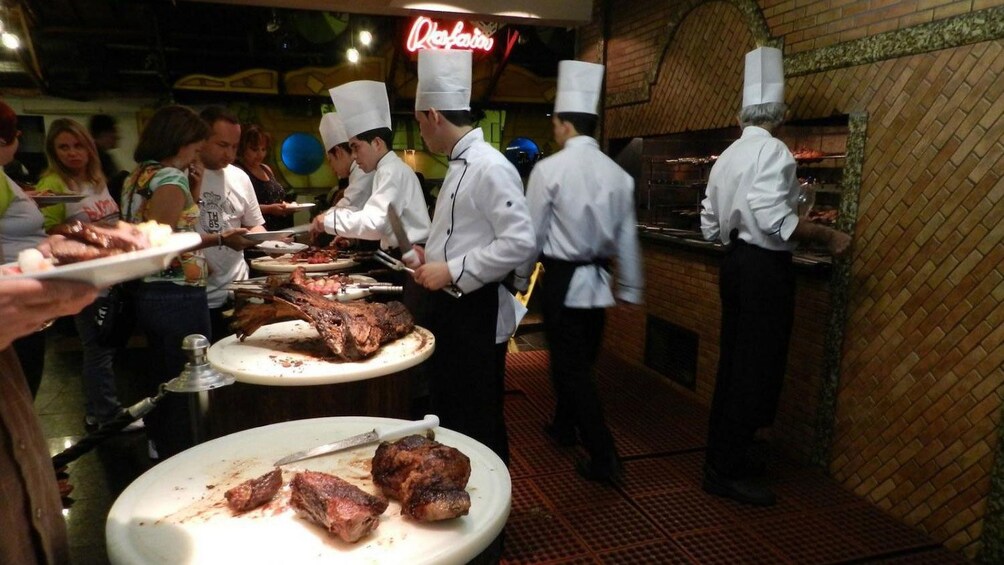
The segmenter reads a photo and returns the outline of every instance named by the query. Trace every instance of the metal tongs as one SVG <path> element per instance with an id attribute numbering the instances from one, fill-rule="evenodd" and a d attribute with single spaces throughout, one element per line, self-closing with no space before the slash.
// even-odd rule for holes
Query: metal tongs
<path id="1" fill-rule="evenodd" d="M 401 261 L 391 256 L 382 250 L 377 249 L 373 254 L 374 258 L 393 270 L 398 271 L 404 271 L 414 276 L 414 270 L 408 267 Z M 450 285 L 445 287 L 441 290 L 456 298 L 463 297 L 463 291 L 454 285 Z"/>

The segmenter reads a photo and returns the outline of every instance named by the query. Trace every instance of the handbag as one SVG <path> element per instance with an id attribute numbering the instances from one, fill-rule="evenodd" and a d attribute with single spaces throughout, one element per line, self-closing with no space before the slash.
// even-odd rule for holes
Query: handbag
<path id="1" fill-rule="evenodd" d="M 94 318 L 97 329 L 97 341 L 99 345 L 106 347 L 125 347 L 132 335 L 136 324 L 135 309 L 132 301 L 130 288 L 124 283 L 111 286 L 107 295 L 98 298 L 95 302 Z"/>

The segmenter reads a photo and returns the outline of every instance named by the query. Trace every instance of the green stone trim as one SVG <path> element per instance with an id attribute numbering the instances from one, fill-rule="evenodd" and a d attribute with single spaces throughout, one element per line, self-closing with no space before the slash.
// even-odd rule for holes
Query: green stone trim
<path id="1" fill-rule="evenodd" d="M 1000 39 L 1004 38 L 1004 5 L 969 13 L 929 23 L 879 34 L 785 57 L 785 75 L 789 77 L 811 74 L 824 71 L 886 60 L 970 44 Z"/>
<path id="2" fill-rule="evenodd" d="M 843 259 L 834 259 L 830 282 L 831 309 L 824 342 L 823 377 L 819 404 L 816 415 L 816 431 L 810 457 L 812 464 L 825 468 L 829 465 L 834 431 L 846 320 L 847 320 L 852 255 Z M 842 193 L 838 220 L 835 228 L 846 233 L 854 233 L 857 219 L 868 117 L 868 113 L 852 113 L 849 117 L 847 145 L 841 188 Z"/>
<path id="3" fill-rule="evenodd" d="M 684 0 L 667 2 L 666 10 L 668 19 L 662 39 L 658 49 L 659 56 L 648 72 L 645 81 L 639 86 L 630 90 L 607 95 L 605 106 L 608 108 L 650 101 L 652 87 L 658 80 L 661 67 L 665 56 L 679 26 L 694 8 L 706 2 L 715 0 Z M 718 0 L 731 4 L 739 10 L 745 20 L 758 46 L 769 46 L 782 48 L 783 40 L 770 36 L 770 30 L 756 0 Z"/>

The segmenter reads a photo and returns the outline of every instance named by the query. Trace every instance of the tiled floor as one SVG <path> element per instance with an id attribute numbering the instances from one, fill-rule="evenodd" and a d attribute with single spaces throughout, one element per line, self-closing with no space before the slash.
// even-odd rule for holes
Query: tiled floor
<path id="1" fill-rule="evenodd" d="M 512 450 L 513 502 L 505 537 L 504 563 L 625 564 L 720 563 L 819 563 L 842 562 L 949 563 L 965 561 L 914 530 L 900 525 L 846 491 L 818 471 L 780 462 L 770 468 L 779 498 L 778 506 L 764 510 L 747 507 L 705 495 L 699 485 L 707 411 L 645 374 L 611 357 L 602 358 L 597 375 L 610 424 L 625 462 L 624 484 L 617 488 L 587 482 L 574 473 L 574 460 L 582 455 L 574 448 L 559 448 L 541 431 L 554 401 L 546 374 L 547 354 L 540 333 L 519 337 L 521 352 L 510 355 L 506 407 Z M 145 434 L 141 432 L 116 436 L 70 465 L 70 480 L 74 487 L 67 510 L 73 564 L 105 564 L 104 519 L 116 496 L 147 467 Z M 80 352 L 72 338 L 51 337 L 46 376 L 36 402 L 52 452 L 58 452 L 83 433 L 83 398 L 79 383 Z M 117 359 L 121 396 L 134 401 L 128 376 L 142 369 L 143 350 L 129 348 Z"/>

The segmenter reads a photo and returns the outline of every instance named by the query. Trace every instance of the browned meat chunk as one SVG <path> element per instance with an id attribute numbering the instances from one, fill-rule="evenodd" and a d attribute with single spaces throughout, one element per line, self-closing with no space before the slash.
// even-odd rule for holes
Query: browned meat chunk
<path id="1" fill-rule="evenodd" d="M 414 319 L 401 302 L 377 303 L 342 303 L 330 300 L 296 283 L 303 275 L 294 272 L 290 282 L 281 285 L 270 295 L 263 296 L 265 303 L 261 304 L 241 300 L 235 314 L 234 328 L 239 338 L 243 339 L 252 334 L 263 325 L 297 319 L 307 321 L 316 329 L 330 350 L 338 357 L 348 360 L 358 360 L 371 356 L 385 343 L 392 341 L 410 333 L 414 327 Z"/>
<path id="2" fill-rule="evenodd" d="M 51 242 L 51 254 L 59 264 L 67 264 L 100 257 L 104 257 L 147 248 L 149 243 L 145 236 L 134 226 L 121 222 L 115 227 L 107 227 L 74 220 L 57 226 L 52 229 L 51 234 L 61 236 L 66 239 L 57 238 Z"/>
<path id="3" fill-rule="evenodd" d="M 374 482 L 385 495 L 400 501 L 404 515 L 420 521 L 433 521 L 449 519 L 466 515 L 470 507 L 470 496 L 465 490 L 471 471 L 469 458 L 458 450 L 418 435 L 412 435 L 392 443 L 384 442 L 378 447 L 372 463 L 372 473 Z"/>
<path id="4" fill-rule="evenodd" d="M 291 504 L 299 515 L 320 525 L 346 542 L 354 543 L 376 529 L 379 523 L 379 515 L 385 511 L 388 504 L 386 500 L 369 494 L 338 477 L 325 473 L 307 471 L 296 474 L 291 482 Z"/>
<path id="5" fill-rule="evenodd" d="M 282 475 L 280 469 L 275 469 L 259 477 L 244 482 L 226 491 L 225 496 L 229 508 L 236 513 L 246 512 L 264 504 L 272 499 L 282 486 Z"/>

